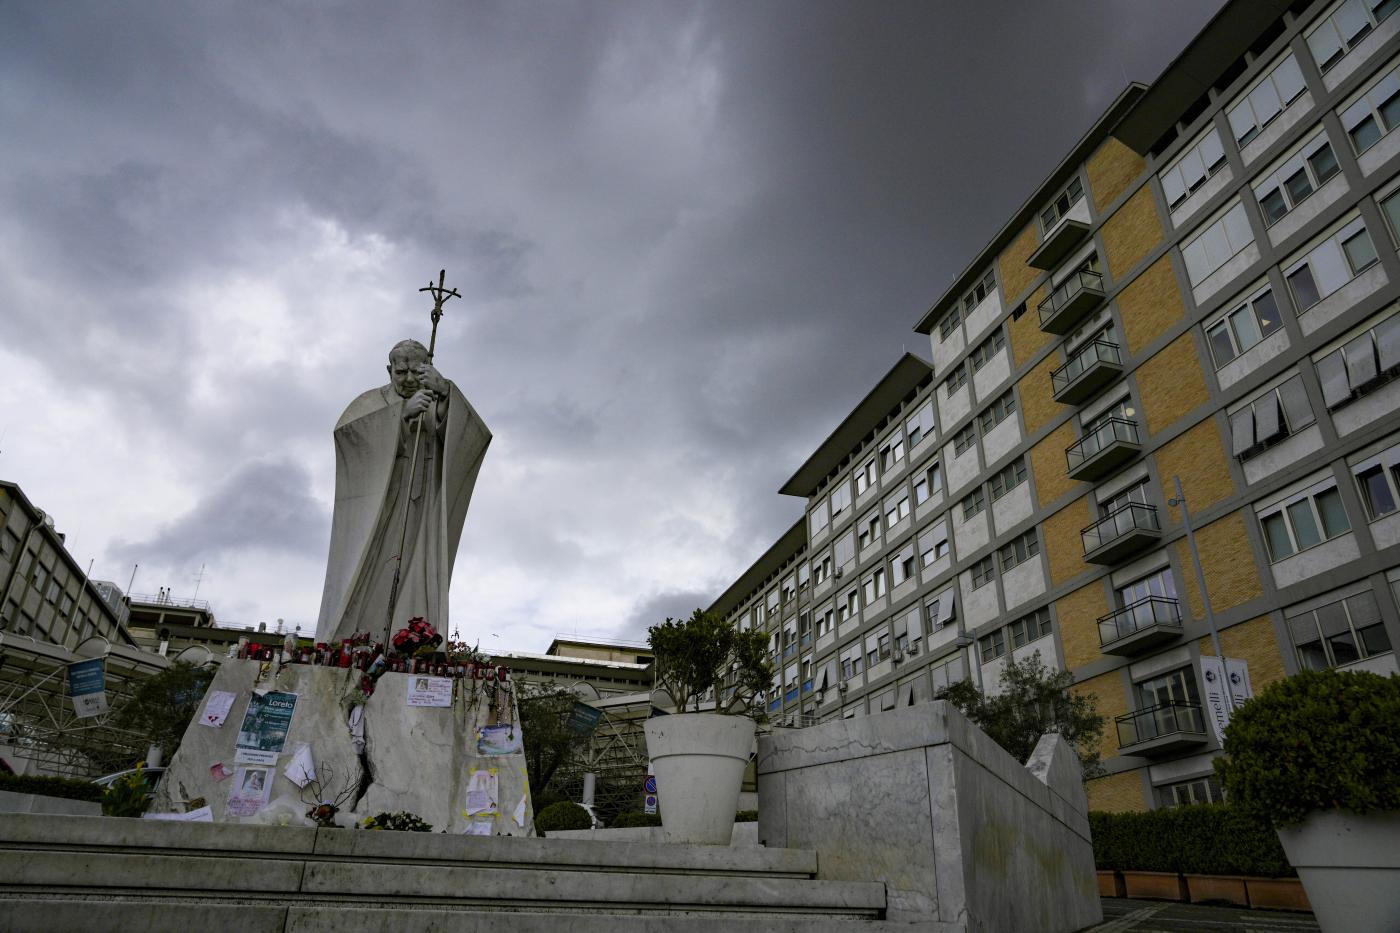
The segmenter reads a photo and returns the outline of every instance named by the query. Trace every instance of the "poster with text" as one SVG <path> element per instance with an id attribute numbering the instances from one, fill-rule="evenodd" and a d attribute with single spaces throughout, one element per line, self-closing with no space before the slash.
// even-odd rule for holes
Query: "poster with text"
<path id="1" fill-rule="evenodd" d="M 225 812 L 229 816 L 247 817 L 254 815 L 265 806 L 270 796 L 274 772 L 270 767 L 236 768 Z"/>
<path id="2" fill-rule="evenodd" d="M 271 765 L 275 763 L 286 742 L 297 700 L 297 694 L 270 691 L 263 694 L 253 693 L 240 728 L 236 744 L 235 763 Z"/>
<path id="3" fill-rule="evenodd" d="M 499 756 L 515 754 L 521 754 L 523 750 L 521 729 L 510 723 L 483 726 L 478 733 L 478 754 L 484 756 Z"/>
<path id="4" fill-rule="evenodd" d="M 453 682 L 450 678 L 419 675 L 410 675 L 407 680 L 407 706 L 412 707 L 450 707 L 452 703 L 452 690 Z"/>
<path id="5" fill-rule="evenodd" d="M 105 661 L 102 657 L 68 664 L 68 690 L 77 717 L 82 718 L 94 717 L 106 712 L 108 708 L 105 692 Z"/>
<path id="6" fill-rule="evenodd" d="M 1233 710 L 1228 702 L 1225 681 L 1227 674 L 1229 686 L 1228 693 L 1235 709 L 1254 696 L 1249 678 L 1247 662 L 1240 659 L 1226 658 L 1223 668 L 1219 657 L 1202 655 L 1200 659 L 1202 675 L 1206 689 L 1206 706 L 1217 741 L 1223 744 L 1225 730 L 1229 723 Z"/>

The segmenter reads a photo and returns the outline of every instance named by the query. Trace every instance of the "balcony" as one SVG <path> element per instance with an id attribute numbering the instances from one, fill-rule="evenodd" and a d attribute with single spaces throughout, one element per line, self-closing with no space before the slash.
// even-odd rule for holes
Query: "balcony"
<path id="1" fill-rule="evenodd" d="M 1051 372 L 1052 396 L 1058 403 L 1078 405 L 1091 398 L 1121 375 L 1123 369 L 1119 346 L 1100 339 L 1096 339 L 1082 346 L 1071 355 L 1063 366 Z"/>
<path id="2" fill-rule="evenodd" d="M 1057 267 L 1072 250 L 1083 241 L 1089 230 L 1089 226 L 1081 221 L 1063 218 L 1045 233 L 1042 242 L 1027 259 L 1027 264 L 1038 269 L 1049 271 Z"/>
<path id="3" fill-rule="evenodd" d="M 1128 502 L 1113 511 L 1097 522 L 1081 531 L 1085 561 L 1100 564 L 1115 564 L 1160 539 L 1161 534 L 1156 507 L 1136 502 Z"/>
<path id="4" fill-rule="evenodd" d="M 1121 418 L 1111 418 L 1066 450 L 1069 477 L 1074 480 L 1091 481 L 1107 476 L 1120 466 L 1134 458 L 1142 451 L 1136 422 Z"/>
<path id="5" fill-rule="evenodd" d="M 1166 597 L 1150 596 L 1126 606 L 1098 619 L 1098 624 L 1102 653 L 1123 656 L 1137 655 L 1153 647 L 1176 640 L 1183 633 L 1178 600 Z"/>
<path id="6" fill-rule="evenodd" d="M 1203 745 L 1207 740 L 1204 717 L 1201 706 L 1195 703 L 1173 701 L 1140 710 L 1115 718 L 1120 754 L 1131 755 L 1157 755 Z"/>
<path id="7" fill-rule="evenodd" d="M 1066 335 L 1105 299 L 1102 275 L 1085 270 L 1076 272 L 1055 288 L 1047 298 L 1038 305 L 1041 330 L 1058 335 Z"/>

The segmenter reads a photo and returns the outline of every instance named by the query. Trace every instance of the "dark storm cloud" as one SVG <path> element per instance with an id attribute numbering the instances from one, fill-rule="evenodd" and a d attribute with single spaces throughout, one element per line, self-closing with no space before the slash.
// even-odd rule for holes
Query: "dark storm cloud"
<path id="1" fill-rule="evenodd" d="M 715 594 L 702 590 L 662 592 L 644 599 L 636 604 L 626 620 L 615 632 L 616 637 L 623 640 L 645 642 L 648 627 L 661 623 L 669 618 L 687 618 L 698 608 L 704 608 L 714 601 Z"/>

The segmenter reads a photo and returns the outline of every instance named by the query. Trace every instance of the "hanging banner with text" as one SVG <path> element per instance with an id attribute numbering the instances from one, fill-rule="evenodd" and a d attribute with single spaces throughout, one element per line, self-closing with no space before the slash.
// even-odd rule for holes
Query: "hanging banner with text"
<path id="1" fill-rule="evenodd" d="M 1225 731 L 1233 711 L 1229 706 L 1224 684 L 1227 671 L 1229 679 L 1229 694 L 1233 699 L 1235 709 L 1254 696 L 1248 673 L 1247 661 L 1227 657 L 1223 668 L 1219 657 L 1202 655 L 1200 659 L 1202 675 L 1205 685 L 1207 710 L 1217 741 L 1223 744 Z"/>
<path id="2" fill-rule="evenodd" d="M 89 718 L 106 713 L 108 708 L 105 692 L 105 661 L 102 657 L 68 664 L 68 692 L 71 697 L 76 716 L 83 718 Z"/>

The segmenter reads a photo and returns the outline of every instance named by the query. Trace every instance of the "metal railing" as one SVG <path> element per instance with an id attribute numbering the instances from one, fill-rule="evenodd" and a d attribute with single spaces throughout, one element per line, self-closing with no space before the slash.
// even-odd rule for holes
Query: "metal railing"
<path id="1" fill-rule="evenodd" d="M 1121 639 L 1126 638 L 1153 625 L 1166 625 L 1180 629 L 1181 621 L 1178 600 L 1166 597 L 1148 596 L 1098 619 L 1101 646 L 1106 646 Z"/>
<path id="2" fill-rule="evenodd" d="M 1049 296 L 1037 306 L 1042 326 L 1073 298 L 1086 289 L 1091 289 L 1101 294 L 1103 290 L 1103 275 L 1086 270 L 1079 270 L 1071 275 L 1051 292 Z"/>
<path id="3" fill-rule="evenodd" d="M 1065 390 L 1098 363 L 1102 362 L 1121 366 L 1121 357 L 1118 345 L 1101 339 L 1096 339 L 1081 347 L 1072 354 L 1064 365 L 1051 372 L 1052 394 L 1058 394 Z"/>
<path id="4" fill-rule="evenodd" d="M 1069 468 L 1072 472 L 1114 442 L 1121 441 L 1140 444 L 1137 423 L 1131 420 L 1115 417 L 1109 419 L 1079 441 L 1065 450 Z"/>
<path id="5" fill-rule="evenodd" d="M 127 596 L 129 602 L 153 605 L 167 606 L 175 608 L 186 608 L 207 611 L 211 608 L 209 601 L 190 598 L 173 596 L 168 593 L 152 594 L 138 594 L 134 593 Z"/>
<path id="6" fill-rule="evenodd" d="M 1155 506 L 1136 502 L 1128 502 L 1114 510 L 1097 522 L 1080 531 L 1085 553 L 1088 554 L 1113 541 L 1136 530 L 1161 531 Z"/>
<path id="7" fill-rule="evenodd" d="M 1117 717 L 1115 721 L 1120 748 L 1138 744 L 1180 733 L 1204 734 L 1205 729 L 1202 708 L 1199 704 L 1179 701 L 1172 701 L 1148 707 Z"/>

